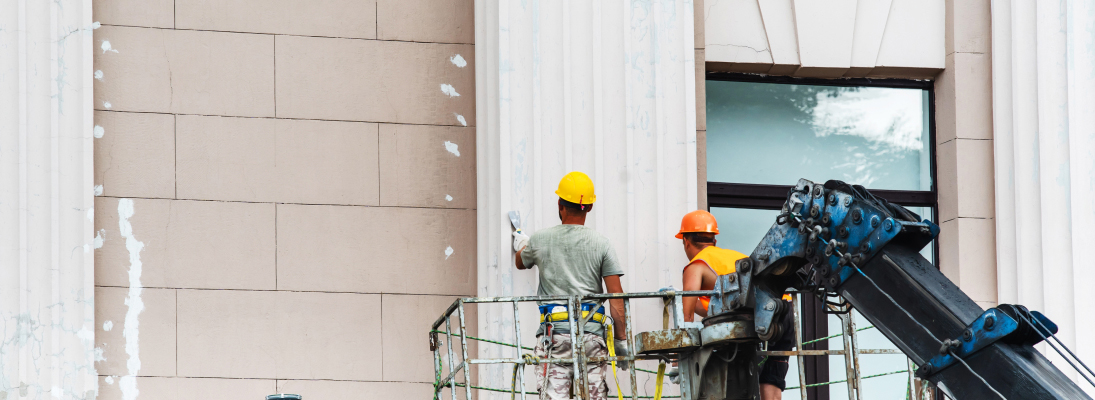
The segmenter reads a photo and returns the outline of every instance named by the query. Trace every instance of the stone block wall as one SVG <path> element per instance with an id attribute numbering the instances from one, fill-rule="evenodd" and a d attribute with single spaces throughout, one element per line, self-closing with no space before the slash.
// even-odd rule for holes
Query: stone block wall
<path id="1" fill-rule="evenodd" d="M 474 13 L 472 0 L 274 0 L 101 0 L 94 2 L 95 45 L 95 229 L 103 244 L 95 253 L 96 343 L 103 353 L 97 364 L 101 399 L 172 399 L 197 396 L 210 399 L 257 399 L 275 392 L 301 393 L 306 399 L 368 399 L 429 398 L 433 374 L 426 336 L 428 326 L 456 296 L 476 294 Z M 474 333 L 476 316 L 470 315 L 469 327 Z"/>

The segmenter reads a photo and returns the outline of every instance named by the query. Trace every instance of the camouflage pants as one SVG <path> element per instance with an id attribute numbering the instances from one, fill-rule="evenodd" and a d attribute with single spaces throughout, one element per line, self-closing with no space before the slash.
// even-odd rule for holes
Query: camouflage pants
<path id="1" fill-rule="evenodd" d="M 547 364 L 547 383 L 545 388 L 545 376 L 543 364 L 537 367 L 537 389 L 543 394 L 540 398 L 559 399 L 570 399 L 573 373 L 573 364 Z M 586 365 L 588 379 L 587 386 L 589 390 L 589 400 L 606 400 L 608 387 L 605 381 L 606 376 L 611 373 L 608 363 L 591 363 Z M 545 340 L 540 340 L 535 349 L 535 355 L 542 359 L 551 358 L 572 358 L 572 346 L 569 334 L 554 334 L 552 338 L 552 345 L 549 355 L 544 345 Z M 608 357 L 608 352 L 605 340 L 601 336 L 592 334 L 585 334 L 583 338 L 584 352 L 587 357 Z M 579 393 L 575 392 L 573 398 L 580 398 Z"/>

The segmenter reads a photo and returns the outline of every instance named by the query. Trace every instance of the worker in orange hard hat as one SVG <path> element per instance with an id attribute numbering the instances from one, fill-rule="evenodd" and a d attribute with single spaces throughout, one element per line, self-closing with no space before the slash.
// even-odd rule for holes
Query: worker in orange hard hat
<path id="1" fill-rule="evenodd" d="M 709 211 L 697 210 L 685 215 L 676 238 L 682 239 L 685 252 L 690 261 L 683 270 L 683 291 L 713 290 L 718 276 L 736 272 L 736 261 L 749 256 L 734 250 L 716 247 L 716 235 L 720 232 L 716 219 Z M 779 400 L 786 387 L 785 379 L 788 368 L 788 356 L 769 356 L 764 364 L 759 375 L 761 396 L 761 400 Z M 769 341 L 769 350 L 791 350 L 793 346 L 793 325 L 789 317 L 791 313 L 787 312 L 781 322 L 783 334 Z M 710 300 L 708 296 L 683 298 L 683 308 L 692 312 L 686 312 L 684 318 L 686 322 L 693 322 L 695 313 L 706 318 Z M 789 301 L 789 296 L 783 296 Z"/>

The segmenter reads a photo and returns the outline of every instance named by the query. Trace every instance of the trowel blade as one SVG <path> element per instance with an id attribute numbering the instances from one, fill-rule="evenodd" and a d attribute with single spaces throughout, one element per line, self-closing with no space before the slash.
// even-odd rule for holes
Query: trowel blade
<path id="1" fill-rule="evenodd" d="M 521 230 L 520 216 L 519 211 L 509 211 L 508 215 L 512 225 L 516 231 L 520 232 Z"/>

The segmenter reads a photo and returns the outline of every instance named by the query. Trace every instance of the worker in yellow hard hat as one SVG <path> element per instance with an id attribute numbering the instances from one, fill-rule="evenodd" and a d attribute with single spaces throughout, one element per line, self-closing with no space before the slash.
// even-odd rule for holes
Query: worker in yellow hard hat
<path id="1" fill-rule="evenodd" d="M 515 266 L 519 271 L 539 266 L 539 279 L 538 296 L 591 294 L 623 292 L 620 277 L 624 273 L 609 239 L 585 225 L 586 218 L 597 198 L 592 180 L 582 172 L 569 172 L 560 182 L 557 190 L 560 225 L 541 230 L 530 236 L 514 231 Z M 588 357 L 626 356 L 624 308 L 623 300 L 610 300 L 611 318 L 607 318 L 601 302 L 583 302 L 580 314 L 590 319 L 583 327 L 584 353 Z M 541 324 L 537 332 L 538 339 L 534 354 L 541 358 L 573 358 L 569 321 L 569 309 L 565 303 L 540 302 Z M 537 368 L 537 387 L 548 399 L 572 399 L 571 378 L 574 372 L 572 363 L 549 363 Z M 611 371 L 606 362 L 586 364 L 589 399 L 602 400 L 607 398 L 606 376 Z"/>
<path id="2" fill-rule="evenodd" d="M 676 238 L 682 239 L 685 252 L 690 261 L 683 270 L 683 291 L 713 290 L 718 276 L 736 272 L 736 261 L 749 256 L 734 250 L 716 247 L 716 236 L 719 232 L 717 221 L 711 213 L 703 210 L 697 210 L 684 215 Z M 788 368 L 788 356 L 770 356 L 765 360 L 759 375 L 761 400 L 779 400 L 786 387 L 785 379 Z M 782 333 L 769 341 L 769 350 L 791 350 L 793 346 L 793 325 L 788 311 L 780 322 L 783 326 Z M 692 312 L 686 312 L 684 318 L 686 322 L 693 322 L 695 313 L 706 318 L 710 300 L 708 296 L 683 298 L 683 308 Z M 783 296 L 789 301 L 789 296 Z"/>

